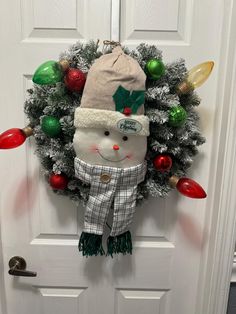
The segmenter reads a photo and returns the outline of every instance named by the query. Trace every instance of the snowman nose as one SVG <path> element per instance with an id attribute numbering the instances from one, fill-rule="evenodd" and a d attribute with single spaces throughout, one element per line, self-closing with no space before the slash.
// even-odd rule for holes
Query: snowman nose
<path id="1" fill-rule="evenodd" d="M 113 150 L 119 151 L 117 150 L 119 150 L 119 146 L 117 145 L 113 145 Z"/>

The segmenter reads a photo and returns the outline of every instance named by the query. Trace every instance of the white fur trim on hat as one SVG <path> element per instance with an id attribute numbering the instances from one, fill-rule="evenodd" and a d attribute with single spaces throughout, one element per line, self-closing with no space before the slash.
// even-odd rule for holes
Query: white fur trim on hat
<path id="1" fill-rule="evenodd" d="M 149 120 L 147 116 L 143 115 L 133 115 L 127 116 L 117 111 L 105 110 L 100 109 L 82 108 L 78 107 L 75 112 L 74 122 L 75 128 L 102 128 L 113 129 L 122 133 L 127 134 L 134 135 L 149 136 Z"/>

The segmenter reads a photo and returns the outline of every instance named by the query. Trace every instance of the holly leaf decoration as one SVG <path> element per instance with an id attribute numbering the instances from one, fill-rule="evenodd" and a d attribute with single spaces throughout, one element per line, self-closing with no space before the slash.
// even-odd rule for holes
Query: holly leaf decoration
<path id="1" fill-rule="evenodd" d="M 139 107 L 143 104 L 144 104 L 145 98 L 145 92 L 143 91 L 133 91 L 132 93 L 131 91 L 130 98 L 132 102 L 132 112 L 135 113 L 136 113 Z"/>
<path id="2" fill-rule="evenodd" d="M 145 96 L 145 91 L 134 91 L 130 92 L 120 85 L 117 89 L 113 96 L 114 101 L 116 106 L 116 111 L 122 112 L 123 113 L 125 107 L 127 107 L 131 108 L 133 114 L 136 114 L 139 107 L 143 104 L 144 104 Z"/>
<path id="3" fill-rule="evenodd" d="M 116 106 L 116 111 L 123 112 L 124 107 L 127 106 L 128 106 L 127 99 L 129 98 L 130 94 L 130 92 L 121 86 L 119 86 L 116 91 L 114 95 L 113 96 L 114 101 Z"/>

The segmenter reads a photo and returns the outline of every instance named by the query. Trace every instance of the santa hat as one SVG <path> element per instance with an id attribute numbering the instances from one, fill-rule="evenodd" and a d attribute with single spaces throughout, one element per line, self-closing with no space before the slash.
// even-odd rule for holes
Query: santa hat
<path id="1" fill-rule="evenodd" d="M 146 76 L 136 60 L 124 53 L 121 47 L 115 47 L 111 54 L 106 54 L 97 59 L 91 67 L 88 73 L 86 83 L 84 89 L 80 107 L 76 108 L 74 124 L 76 128 L 102 128 L 113 129 L 122 133 L 127 134 L 145 136 L 149 136 L 149 122 L 148 117 L 144 115 L 144 109 L 145 87 Z"/>

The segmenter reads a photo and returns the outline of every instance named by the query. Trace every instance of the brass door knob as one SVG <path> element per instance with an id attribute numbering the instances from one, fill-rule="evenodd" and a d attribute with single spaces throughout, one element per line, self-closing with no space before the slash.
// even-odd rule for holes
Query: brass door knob
<path id="1" fill-rule="evenodd" d="M 9 261 L 9 266 L 10 268 L 8 272 L 10 275 L 17 276 L 34 277 L 38 276 L 37 275 L 37 273 L 35 272 L 25 270 L 27 265 L 25 259 L 19 256 L 13 256 Z"/>

